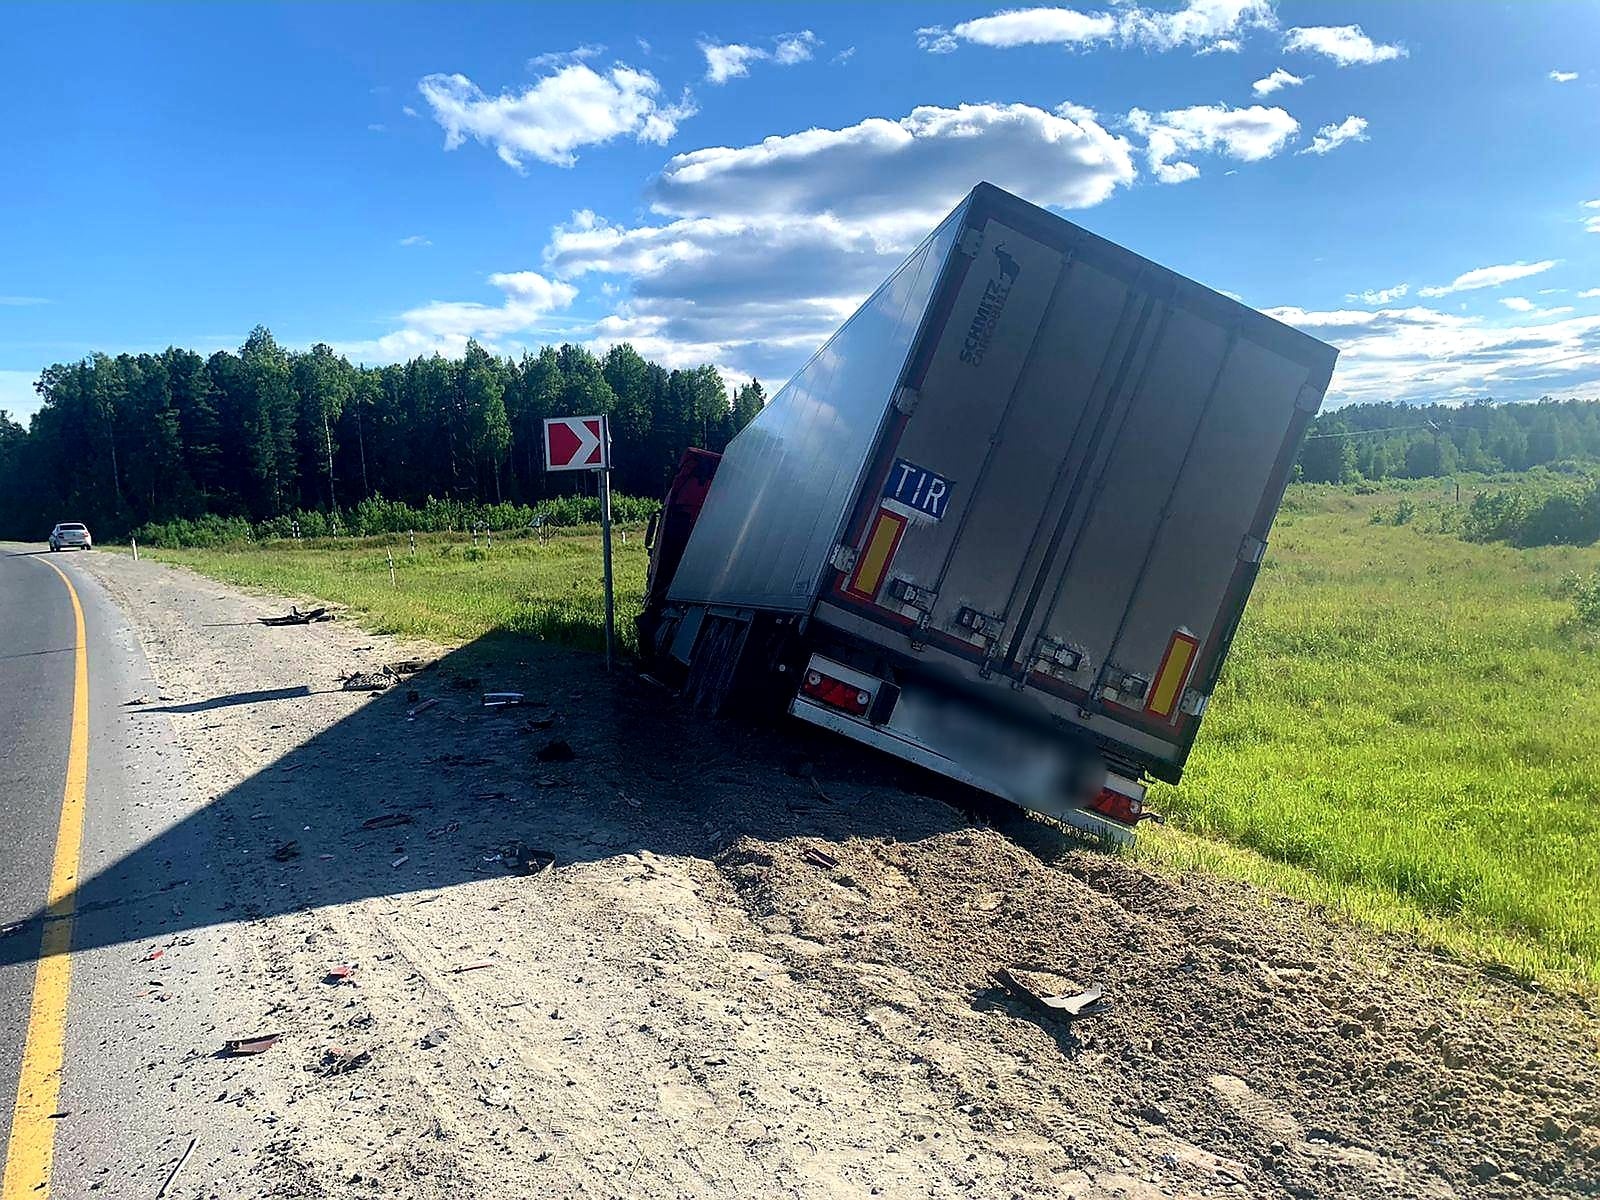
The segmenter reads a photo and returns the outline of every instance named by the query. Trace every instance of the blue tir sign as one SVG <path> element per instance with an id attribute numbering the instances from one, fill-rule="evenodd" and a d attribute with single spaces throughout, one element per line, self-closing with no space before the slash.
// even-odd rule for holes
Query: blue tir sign
<path id="1" fill-rule="evenodd" d="M 892 466 L 883 493 L 884 499 L 914 514 L 928 517 L 936 521 L 943 519 L 952 487 L 950 481 L 933 472 L 902 459 L 897 459 Z"/>

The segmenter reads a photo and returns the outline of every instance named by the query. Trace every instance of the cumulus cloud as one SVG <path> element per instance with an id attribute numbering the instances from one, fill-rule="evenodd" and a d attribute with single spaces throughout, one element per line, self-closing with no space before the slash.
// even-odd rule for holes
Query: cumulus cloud
<path id="1" fill-rule="evenodd" d="M 490 274 L 487 282 L 502 292 L 501 302 L 495 305 L 464 301 L 434 301 L 401 314 L 401 328 L 374 340 L 341 344 L 336 348 L 348 356 L 366 362 L 391 362 L 436 352 L 449 356 L 460 356 L 470 338 L 494 350 L 502 349 L 502 340 L 515 335 L 533 333 L 543 318 L 572 304 L 578 289 L 568 282 L 553 280 L 533 271 Z"/>
<path id="2" fill-rule="evenodd" d="M 1403 46 L 1377 43 L 1366 34 L 1358 24 L 1341 26 L 1319 26 L 1290 28 L 1285 35 L 1284 49 L 1320 54 L 1331 59 L 1340 67 L 1377 63 L 1407 56 L 1407 50 Z"/>
<path id="3" fill-rule="evenodd" d="M 1534 310 L 1536 306 L 1532 301 L 1522 297 L 1507 297 L 1499 300 L 1502 305 L 1516 312 L 1526 313 Z"/>
<path id="4" fill-rule="evenodd" d="M 1253 82 L 1252 89 L 1257 96 L 1266 96 L 1286 87 L 1300 86 L 1305 83 L 1305 78 L 1293 74 L 1279 66 L 1267 76 Z"/>
<path id="5" fill-rule="evenodd" d="M 1323 155 L 1349 142 L 1363 142 L 1368 140 L 1366 134 L 1367 122 L 1365 118 L 1354 116 L 1348 116 L 1341 122 L 1328 124 L 1319 128 L 1311 143 L 1297 153 Z"/>
<path id="6" fill-rule="evenodd" d="M 1257 106 L 1236 109 L 1224 104 L 1191 107 L 1154 114 L 1135 108 L 1128 115 L 1129 126 L 1146 140 L 1145 153 L 1152 173 L 1163 183 L 1179 183 L 1199 177 L 1200 169 L 1185 156 L 1203 153 L 1219 154 L 1237 161 L 1257 161 L 1278 154 L 1299 131 L 1299 123 L 1282 108 Z"/>
<path id="7" fill-rule="evenodd" d="M 432 244 L 430 239 L 423 235 L 410 235 L 400 239 L 399 244 L 404 247 L 423 246 L 431 246 Z"/>
<path id="8" fill-rule="evenodd" d="M 1052 112 L 1023 104 L 919 108 L 899 119 L 875 118 L 837 129 L 813 129 L 738 147 L 713 147 L 672 157 L 646 194 L 657 219 L 628 226 L 582 211 L 553 232 L 542 266 L 554 279 L 619 283 L 624 293 L 613 312 L 594 329 L 596 347 L 625 339 L 674 363 L 712 361 L 764 378 L 781 378 L 832 332 L 980 177 L 1058 208 L 1082 208 L 1101 202 L 1136 176 L 1131 146 L 1102 127 L 1087 110 L 1071 106 Z"/>
<path id="9" fill-rule="evenodd" d="M 1100 44 L 1136 46 L 1162 52 L 1192 46 L 1202 53 L 1239 50 L 1240 44 L 1234 35 L 1255 27 L 1272 28 L 1276 22 L 1269 0 L 1190 0 L 1174 12 L 1128 4 L 1109 11 L 1088 12 L 1066 7 L 1037 7 L 1001 11 L 946 27 L 929 26 L 917 30 L 918 47 L 933 53 L 949 53 L 962 42 L 996 48 L 1036 45 L 1058 45 L 1078 49 Z"/>
<path id="10" fill-rule="evenodd" d="M 1600 214 L 1585 218 L 1585 228 L 1588 233 L 1600 233 Z M 1581 207 L 1591 210 L 1600 209 L 1600 199 L 1583 202 Z"/>
<path id="11" fill-rule="evenodd" d="M 1520 262 L 1476 268 L 1458 276 L 1449 284 L 1421 288 L 1418 295 L 1425 298 L 1436 298 L 1460 292 L 1494 287 L 1542 273 L 1557 265 L 1557 260 L 1544 260 L 1531 263 Z"/>
<path id="12" fill-rule="evenodd" d="M 1577 292 L 1578 298 L 1585 299 L 1600 298 L 1600 288 L 1591 288 Z"/>
<path id="13" fill-rule="evenodd" d="M 810 29 L 793 33 L 780 34 L 772 38 L 773 48 L 769 50 L 761 46 L 739 43 L 720 43 L 706 39 L 698 43 L 706 63 L 705 79 L 716 86 L 735 78 L 748 76 L 752 65 L 758 62 L 769 60 L 780 66 L 790 66 L 813 59 L 815 51 L 822 43 Z"/>
<path id="14" fill-rule="evenodd" d="M 1569 72 L 1557 70 L 1553 70 L 1548 73 L 1548 78 L 1552 81 L 1559 83 L 1565 83 L 1575 81 L 1579 76 L 1577 72 Z"/>
<path id="15" fill-rule="evenodd" d="M 434 74 L 424 77 L 417 87 L 446 134 L 445 149 L 454 150 L 470 138 L 493 148 L 502 161 L 520 171 L 527 157 L 566 168 L 576 163 L 576 149 L 627 136 L 641 142 L 663 144 L 675 134 L 679 123 L 696 112 L 687 95 L 677 103 L 662 102 L 660 85 L 651 74 L 619 64 L 602 73 L 579 61 L 562 67 L 519 92 L 505 91 L 491 97 L 463 74 Z"/>
<path id="16" fill-rule="evenodd" d="M 1440 312 L 1426 307 L 1368 310 L 1311 311 L 1291 307 L 1266 310 L 1271 315 L 1340 347 L 1341 355 L 1329 394 L 1330 406 L 1363 401 L 1445 401 L 1490 396 L 1507 400 L 1530 399 L 1546 393 L 1600 396 L 1600 316 L 1545 320 L 1539 324 L 1497 325 L 1482 318 Z M 1563 317 L 1567 310 L 1557 309 L 1534 317 Z"/>
<path id="17" fill-rule="evenodd" d="M 1409 291 L 1409 284 L 1403 283 L 1393 287 L 1382 289 L 1371 289 L 1358 293 L 1346 294 L 1345 299 L 1352 302 L 1358 301 L 1367 304 L 1386 305 L 1407 295 Z"/>

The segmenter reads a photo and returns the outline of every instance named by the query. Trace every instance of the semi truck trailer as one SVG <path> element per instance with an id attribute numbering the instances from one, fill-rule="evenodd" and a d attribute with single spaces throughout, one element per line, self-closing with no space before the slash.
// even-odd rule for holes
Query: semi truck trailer
<path id="1" fill-rule="evenodd" d="M 988 184 L 978 184 L 720 454 L 686 453 L 649 537 L 651 559 L 639 641 L 648 666 L 709 712 L 773 705 L 797 718 L 1084 830 L 1120 841 L 1144 818 L 1148 780 L 1179 781 L 1254 582 L 1300 443 L 1330 384 L 1334 348 Z"/>

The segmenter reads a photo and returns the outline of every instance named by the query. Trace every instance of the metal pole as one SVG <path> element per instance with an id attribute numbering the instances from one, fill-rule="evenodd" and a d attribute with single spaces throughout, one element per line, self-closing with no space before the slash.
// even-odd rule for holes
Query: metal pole
<path id="1" fill-rule="evenodd" d="M 613 669 L 614 647 L 614 615 L 611 516 L 610 470 L 608 466 L 600 470 L 600 496 L 603 545 L 603 570 L 604 580 L 606 668 L 609 673 Z M 609 437 L 608 423 L 602 432 Z M 609 462 L 609 445 L 606 456 Z"/>

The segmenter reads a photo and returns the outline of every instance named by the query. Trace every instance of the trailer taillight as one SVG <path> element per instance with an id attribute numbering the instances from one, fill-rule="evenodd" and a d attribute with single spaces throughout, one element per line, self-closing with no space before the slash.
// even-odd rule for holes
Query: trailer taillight
<path id="1" fill-rule="evenodd" d="M 822 673 L 814 669 L 809 669 L 804 676 L 801 691 L 806 696 L 828 706 L 856 716 L 862 716 L 867 713 L 873 698 L 871 692 Z"/>
<path id="2" fill-rule="evenodd" d="M 1140 799 L 1126 795 L 1109 787 L 1103 787 L 1096 799 L 1089 806 L 1091 810 L 1120 823 L 1133 826 L 1138 823 L 1143 812 L 1143 805 Z"/>

